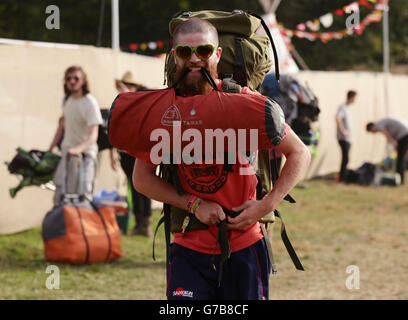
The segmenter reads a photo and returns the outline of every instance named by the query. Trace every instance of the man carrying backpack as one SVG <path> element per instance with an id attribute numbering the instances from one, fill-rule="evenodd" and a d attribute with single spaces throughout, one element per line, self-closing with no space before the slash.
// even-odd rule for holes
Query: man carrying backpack
<path id="1" fill-rule="evenodd" d="M 271 133 L 270 139 L 278 142 L 277 148 L 285 155 L 286 161 L 279 178 L 272 191 L 261 200 L 256 201 L 256 191 L 257 179 L 255 174 L 241 175 L 239 170 L 244 166 L 239 162 L 233 163 L 231 170 L 225 170 L 223 182 L 218 181 L 219 173 L 225 168 L 224 164 L 190 164 L 182 163 L 177 166 L 177 177 L 185 193 L 179 194 L 175 186 L 164 181 L 155 174 L 156 166 L 150 160 L 149 154 L 143 153 L 135 154 L 136 158 L 133 181 L 136 190 L 155 200 L 189 211 L 193 216 L 191 220 L 198 219 L 200 223 L 198 227 L 190 231 L 174 233 L 174 240 L 170 248 L 169 263 L 167 267 L 167 299 L 268 299 L 270 266 L 265 241 L 258 220 L 275 209 L 281 201 L 302 177 L 310 161 L 310 152 L 287 125 L 282 125 L 280 131 Z M 218 33 L 213 25 L 203 19 L 191 18 L 179 25 L 173 35 L 174 44 L 172 53 L 176 66 L 175 80 L 180 82 L 175 93 L 187 97 L 208 94 L 214 89 L 203 76 L 202 68 L 214 79 L 218 87 L 222 88 L 222 81 L 217 78 L 217 67 L 223 50 L 218 45 Z M 218 264 L 222 250 L 218 246 L 217 239 L 219 228 L 227 220 L 227 233 L 231 254 L 223 265 Z M 283 115 L 279 106 L 267 99 L 272 111 L 269 120 L 275 123 L 284 123 Z M 209 181 L 215 181 L 209 190 L 202 187 Z M 241 93 L 253 94 L 248 88 L 242 88 Z M 229 117 L 221 112 L 213 117 Z M 182 229 L 189 223 L 189 219 L 184 219 Z M 241 212 L 235 219 L 232 213 Z M 198 108 L 206 108 L 201 104 Z"/>

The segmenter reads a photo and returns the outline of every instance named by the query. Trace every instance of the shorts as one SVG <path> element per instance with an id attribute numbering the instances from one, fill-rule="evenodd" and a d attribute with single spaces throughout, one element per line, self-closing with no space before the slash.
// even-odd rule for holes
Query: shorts
<path id="1" fill-rule="evenodd" d="M 170 252 L 169 263 L 167 267 L 167 296 L 168 300 L 184 300 L 186 299 L 197 300 L 268 300 L 269 296 L 269 286 L 270 264 L 264 237 L 260 240 L 247 248 L 232 253 L 229 259 L 224 262 L 222 278 L 220 286 L 218 288 L 218 271 L 214 269 L 213 265 L 212 254 L 207 254 L 195 251 L 174 243 L 170 245 Z M 215 255 L 214 264 L 218 268 L 219 255 Z"/>

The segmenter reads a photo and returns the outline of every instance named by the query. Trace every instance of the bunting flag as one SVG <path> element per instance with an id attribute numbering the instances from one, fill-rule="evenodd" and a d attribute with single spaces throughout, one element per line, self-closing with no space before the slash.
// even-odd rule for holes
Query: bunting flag
<path id="1" fill-rule="evenodd" d="M 131 43 L 125 46 L 122 46 L 122 50 L 135 52 L 136 51 L 140 51 L 153 50 L 151 51 L 158 50 L 163 50 L 169 43 L 169 41 L 165 41 L 159 40 L 158 41 L 154 41 L 139 43 Z"/>
<path id="2" fill-rule="evenodd" d="M 286 37 L 291 38 L 294 36 L 298 38 L 303 38 L 312 41 L 319 39 L 322 43 L 326 43 L 332 39 L 339 40 L 347 36 L 353 35 L 355 34 L 361 36 L 368 25 L 381 21 L 384 8 L 388 4 L 390 0 L 358 0 L 360 1 L 355 1 L 347 5 L 340 9 L 335 10 L 333 13 L 328 13 L 317 19 L 307 21 L 306 23 L 301 23 L 296 26 L 296 30 L 287 29 L 282 25 L 280 24 L 281 31 Z M 333 15 L 341 16 L 355 12 L 359 12 L 359 4 L 373 11 L 362 20 L 362 22 L 355 26 L 344 30 L 317 33 L 316 31 L 320 29 L 320 24 L 327 28 L 331 26 L 333 22 Z M 310 30 L 315 31 L 313 32 L 306 31 L 306 27 Z M 319 24 L 315 21 L 318 20 Z"/>
<path id="3" fill-rule="evenodd" d="M 360 10 L 359 5 L 363 6 L 370 10 L 383 10 L 382 5 L 383 1 L 388 1 L 386 0 L 357 0 L 359 1 L 354 1 L 348 5 L 341 8 L 335 10 L 331 13 L 327 13 L 314 20 L 310 20 L 304 23 L 299 23 L 296 27 L 297 30 L 304 31 L 306 30 L 306 27 L 310 30 L 315 32 L 319 30 L 321 23 L 325 28 L 329 28 L 333 22 L 333 15 L 342 16 L 346 14 L 349 14 L 353 12 L 359 12 Z M 371 5 L 373 4 L 378 4 L 375 6 Z"/>
<path id="4" fill-rule="evenodd" d="M 326 43 L 331 40 L 336 39 L 334 40 L 339 40 L 348 35 L 356 34 L 361 36 L 363 32 L 368 25 L 372 23 L 379 22 L 382 20 L 382 11 L 375 11 L 370 14 L 366 16 L 362 22 L 355 27 L 343 30 L 331 32 L 324 32 L 320 33 L 303 31 L 297 30 L 290 30 L 283 27 L 282 25 L 280 26 L 282 31 L 286 36 L 290 38 L 294 36 L 298 38 L 304 38 L 313 41 L 320 39 L 322 43 Z"/>
<path id="5" fill-rule="evenodd" d="M 311 30 L 316 32 L 317 31 L 320 29 L 320 21 L 317 19 L 312 20 L 314 21 L 308 21 L 305 23 L 307 27 Z"/>
<path id="6" fill-rule="evenodd" d="M 359 12 L 359 3 L 356 1 L 344 7 L 343 8 L 344 12 L 348 14 L 352 13 L 353 12 Z"/>
<path id="7" fill-rule="evenodd" d="M 327 13 L 315 19 L 309 20 L 304 23 L 297 24 L 295 30 L 287 29 L 281 24 L 278 25 L 280 33 L 281 33 L 288 47 L 292 46 L 291 39 L 293 37 L 308 39 L 310 41 L 314 41 L 319 39 L 322 43 L 326 43 L 331 40 L 340 40 L 346 36 L 356 34 L 360 36 L 368 25 L 382 21 L 382 12 L 384 8 L 391 0 L 358 0 L 350 3 L 350 4 L 336 10 L 331 13 Z M 352 28 L 338 31 L 329 31 L 318 33 L 321 25 L 325 28 L 331 27 L 334 19 L 334 15 L 339 16 L 343 16 L 351 13 L 360 11 L 359 5 L 373 11 L 364 18 L 360 24 Z M 172 46 L 171 42 L 159 40 L 160 41 L 154 41 L 139 43 L 132 43 L 122 47 L 122 50 L 136 52 L 136 51 L 157 50 L 162 50 L 169 45 Z M 306 31 L 306 29 L 312 30 L 312 32 Z"/>
<path id="8" fill-rule="evenodd" d="M 333 15 L 331 12 L 320 17 L 319 19 L 321 23 L 325 28 L 329 28 L 333 23 Z"/>

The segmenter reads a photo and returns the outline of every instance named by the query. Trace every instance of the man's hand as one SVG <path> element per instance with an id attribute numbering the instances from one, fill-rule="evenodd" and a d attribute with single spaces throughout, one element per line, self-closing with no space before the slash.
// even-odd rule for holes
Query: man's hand
<path id="1" fill-rule="evenodd" d="M 81 150 L 77 147 L 72 148 L 68 149 L 68 155 L 73 156 L 79 156 L 81 154 Z"/>
<path id="2" fill-rule="evenodd" d="M 115 171 L 117 171 L 118 163 L 117 165 L 117 160 L 115 158 L 113 151 L 113 149 L 109 149 L 110 160 L 111 168 Z"/>
<path id="3" fill-rule="evenodd" d="M 272 209 L 268 208 L 262 200 L 256 201 L 258 200 L 249 200 L 245 202 L 240 206 L 232 209 L 236 211 L 244 210 L 238 216 L 234 218 L 230 217 L 227 218 L 227 229 L 234 230 L 244 230 L 250 226 L 255 223 L 268 213 L 272 211 Z"/>
<path id="4" fill-rule="evenodd" d="M 214 202 L 210 201 L 202 200 L 202 202 L 195 212 L 195 216 L 203 223 L 207 225 L 217 224 L 224 220 L 225 220 L 226 217 L 224 212 L 221 206 L 218 204 Z"/>

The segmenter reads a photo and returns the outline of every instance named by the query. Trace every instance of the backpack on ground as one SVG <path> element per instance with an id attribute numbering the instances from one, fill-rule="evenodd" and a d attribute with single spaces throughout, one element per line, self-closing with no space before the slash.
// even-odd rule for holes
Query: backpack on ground
<path id="1" fill-rule="evenodd" d="M 27 151 L 19 147 L 16 149 L 17 153 L 10 162 L 4 162 L 7 166 L 9 173 L 17 175 L 21 180 L 18 186 L 9 189 L 10 196 L 14 198 L 21 189 L 28 186 L 38 186 L 47 185 L 53 178 L 54 173 L 60 160 L 60 156 L 48 151 L 33 150 Z"/>
<path id="2" fill-rule="evenodd" d="M 357 170 L 352 170 L 350 169 L 346 171 L 346 175 L 345 180 L 346 183 L 352 183 L 364 186 L 376 186 L 380 185 L 380 181 L 382 176 L 382 170 L 380 166 L 368 162 L 364 162 Z"/>

